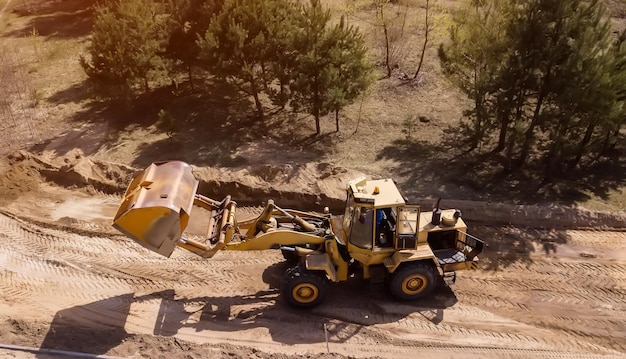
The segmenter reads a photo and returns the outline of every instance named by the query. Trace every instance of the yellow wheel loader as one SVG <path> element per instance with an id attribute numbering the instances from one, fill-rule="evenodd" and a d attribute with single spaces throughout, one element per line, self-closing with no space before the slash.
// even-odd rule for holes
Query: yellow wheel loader
<path id="1" fill-rule="evenodd" d="M 113 226 L 146 248 L 167 257 L 171 255 L 176 245 L 208 259 L 222 250 L 254 250 L 281 249 L 284 255 L 293 265 L 285 273 L 280 293 L 290 305 L 302 308 L 314 307 L 323 301 L 328 291 L 328 283 L 344 281 L 355 276 L 387 284 L 392 295 L 399 300 L 415 300 L 427 296 L 441 280 L 447 285 L 454 283 L 457 270 L 477 269 L 478 254 L 483 250 L 483 241 L 466 233 L 466 226 L 458 209 L 441 210 L 438 203 L 433 211 L 421 212 L 419 206 L 408 205 L 391 179 L 376 180 L 356 179 L 348 183 L 344 216 L 332 216 L 326 209 L 323 214 L 280 208 L 271 199 L 257 218 L 239 222 L 237 218 L 237 204 L 228 196 L 219 202 L 196 193 L 198 184 L 190 165 L 179 161 L 154 163 L 134 177 L 128 188 L 114 218 Z M 193 205 L 209 210 L 207 233 L 202 239 L 193 239 L 183 236 Z"/>

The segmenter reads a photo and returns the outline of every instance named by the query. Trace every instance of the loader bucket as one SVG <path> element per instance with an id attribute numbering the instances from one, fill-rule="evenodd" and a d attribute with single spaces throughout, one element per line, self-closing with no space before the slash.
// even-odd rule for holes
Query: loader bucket
<path id="1" fill-rule="evenodd" d="M 193 205 L 198 183 L 194 176 L 190 165 L 179 161 L 154 163 L 134 177 L 127 190 L 114 218 L 113 226 L 132 239 L 148 249 L 167 257 L 171 255 L 188 223 L 191 209 Z"/>

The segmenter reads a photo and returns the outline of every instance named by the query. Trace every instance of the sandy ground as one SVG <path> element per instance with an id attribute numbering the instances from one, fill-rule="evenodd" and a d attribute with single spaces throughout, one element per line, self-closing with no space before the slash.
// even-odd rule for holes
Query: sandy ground
<path id="1" fill-rule="evenodd" d="M 89 186 L 64 188 L 45 180 L 32 168 L 52 168 L 50 163 L 40 159 L 27 167 L 24 161 L 14 162 L 2 180 L 3 202 L 0 218 L 0 358 L 65 358 L 69 352 L 89 353 L 93 357 L 156 358 L 411 358 L 418 356 L 429 358 L 520 358 L 616 358 L 626 356 L 626 231 L 592 231 L 565 229 L 548 232 L 516 227 L 472 226 L 471 230 L 489 243 L 479 271 L 459 272 L 456 286 L 438 288 L 431 298 L 408 304 L 393 301 L 385 290 L 357 281 L 334 285 L 327 301 L 318 308 L 306 311 L 290 309 L 281 299 L 277 290 L 285 265 L 278 251 L 244 252 L 221 252 L 208 261 L 178 249 L 169 259 L 153 254 L 112 230 L 110 223 L 120 199 Z M 203 219 L 201 211 L 192 212 L 192 232 Z M 250 216 L 259 209 L 250 206 L 239 213 Z M 17 188 L 9 185 L 17 178 L 27 178 Z M 102 177 L 100 173 L 82 174 L 86 177 Z M 31 348 L 34 352 L 19 350 L 12 346 Z"/>
<path id="2" fill-rule="evenodd" d="M 325 303 L 311 311 L 295 310 L 285 305 L 277 290 L 286 266 L 278 252 L 221 252 L 208 261 L 178 249 L 169 260 L 149 252 L 118 233 L 110 225 L 126 183 L 135 169 L 106 161 L 132 163 L 143 144 L 140 133 L 109 146 L 106 124 L 78 127 L 48 141 L 41 153 L 17 152 L 10 156 L 0 155 L 0 358 L 202 358 L 305 359 L 372 358 L 625 358 L 626 352 L 626 215 L 543 208 L 512 208 L 502 204 L 459 203 L 473 233 L 488 242 L 478 271 L 459 272 L 455 286 L 438 288 L 430 298 L 413 303 L 394 302 L 385 290 L 357 280 L 334 285 Z M 273 197 L 280 206 L 319 210 L 324 205 L 341 206 L 344 180 L 360 175 L 355 171 L 298 157 L 272 162 L 280 148 L 243 147 L 235 154 L 252 164 L 226 173 L 220 168 L 197 168 L 203 193 L 217 199 L 228 193 L 245 205 L 238 213 L 248 217 L 259 210 L 254 204 Z M 5 131 L 0 139 L 20 149 L 29 147 L 22 132 Z M 58 124 L 47 119 L 38 124 L 37 133 L 56 133 Z M 202 232 L 202 210 L 193 212 L 190 230 Z M 558 229 L 537 229 L 543 221 L 561 224 Z M 57 111 L 70 111 L 67 105 L 50 108 L 51 119 Z M 1 11 L 16 2 L 0 1 Z"/>

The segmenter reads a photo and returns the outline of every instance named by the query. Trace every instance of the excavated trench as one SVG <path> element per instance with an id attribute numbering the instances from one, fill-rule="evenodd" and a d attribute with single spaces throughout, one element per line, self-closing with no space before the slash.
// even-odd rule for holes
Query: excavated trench
<path id="1" fill-rule="evenodd" d="M 266 165 L 248 170 L 226 172 L 222 169 L 194 167 L 194 174 L 199 181 L 198 193 L 219 200 L 229 194 L 241 206 L 258 206 L 271 199 L 284 208 L 293 208 L 306 211 L 321 211 L 328 206 L 332 213 L 343 214 L 345 198 L 345 186 L 348 181 L 364 175 L 358 172 L 334 167 L 328 164 L 318 163 L 306 165 L 310 168 L 297 169 Z M 51 158 L 21 151 L 10 156 L 10 168 L 0 181 L 0 195 L 6 199 L 13 199 L 38 187 L 37 175 L 43 180 L 67 188 L 89 188 L 109 195 L 122 195 L 137 169 L 124 165 L 83 157 L 80 152 L 69 153 L 62 157 Z M 448 199 L 443 199 L 443 208 L 461 208 L 464 218 L 471 223 L 498 226 L 506 225 L 535 228 L 605 229 L 623 230 L 626 222 L 626 211 L 614 212 L 592 211 L 582 208 L 559 206 L 519 205 Z M 432 208 L 435 198 L 414 198 L 409 201 L 428 209 Z"/>

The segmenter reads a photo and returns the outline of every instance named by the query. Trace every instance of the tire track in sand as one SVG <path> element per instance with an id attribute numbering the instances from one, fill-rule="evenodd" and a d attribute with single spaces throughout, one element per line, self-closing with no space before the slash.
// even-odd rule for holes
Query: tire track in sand
<path id="1" fill-rule="evenodd" d="M 341 346 L 356 353 L 383 351 L 406 357 L 420 348 L 448 353 L 470 353 L 490 355 L 533 355 L 537 357 L 591 357 L 595 354 L 614 355 L 622 348 L 610 341 L 620 339 L 610 334 L 593 336 L 590 332 L 604 328 L 615 328 L 621 323 L 624 294 L 622 290 L 624 262 L 602 264 L 595 260 L 567 261 L 535 261 L 531 263 L 514 263 L 499 272 L 470 272 L 461 274 L 454 292 L 463 306 L 455 313 L 455 307 L 449 311 L 466 321 L 443 318 L 442 322 L 436 323 L 425 318 L 419 310 L 394 312 L 371 312 L 369 307 L 327 304 L 309 314 L 294 314 L 282 305 L 273 305 L 277 294 L 256 297 L 256 293 L 268 287 L 261 280 L 264 269 L 281 260 L 278 252 L 221 252 L 209 261 L 178 249 L 170 259 L 162 258 L 122 237 L 88 237 L 56 229 L 40 227 L 0 214 L 0 269 L 0 285 L 5 301 L 35 303 L 43 297 L 77 307 L 71 313 L 104 323 L 116 321 L 125 315 L 137 317 L 138 327 L 143 325 L 137 313 L 123 313 L 144 293 L 150 297 L 170 289 L 178 299 L 170 303 L 174 309 L 182 294 L 192 307 L 209 305 L 233 310 L 225 314 L 236 319 L 239 313 L 257 313 L 246 308 L 268 308 L 258 314 L 273 334 L 289 338 L 295 328 L 285 325 L 284 318 L 292 316 L 313 336 L 317 336 L 319 320 L 302 321 L 301 318 L 317 317 L 338 322 L 353 332 L 344 334 L 339 330 L 335 335 L 341 336 Z M 538 305 L 582 308 L 585 310 L 545 314 Z M 402 344 L 384 341 L 393 330 L 401 333 Z M 488 324 L 501 320 L 492 313 L 497 313 L 502 318 L 513 318 L 504 326 L 489 328 Z M 446 338 L 446 345 L 434 348 L 427 338 Z M 482 344 L 466 344 L 462 339 L 480 338 Z M 221 334 L 204 331 L 197 335 L 208 337 Z M 370 315 L 370 321 L 362 322 L 364 313 Z M 383 306 L 394 307 L 397 303 L 385 302 Z M 522 323 L 525 327 L 516 328 L 514 321 Z M 537 335 L 527 328 L 538 327 Z M 590 308 L 602 304 L 608 307 Z"/>

